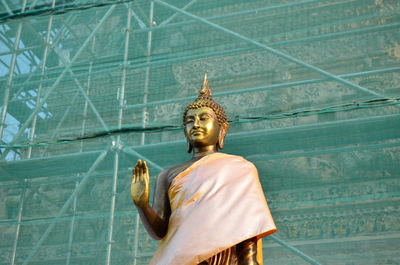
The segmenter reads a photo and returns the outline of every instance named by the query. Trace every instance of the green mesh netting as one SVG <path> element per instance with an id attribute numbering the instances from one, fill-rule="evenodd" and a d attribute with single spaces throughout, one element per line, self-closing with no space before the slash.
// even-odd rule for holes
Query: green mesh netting
<path id="1" fill-rule="evenodd" d="M 1 91 L 0 152 L 0 264 L 147 264 L 158 243 L 147 235 L 130 200 L 131 169 L 138 158 L 148 160 L 153 183 L 160 170 L 189 159 L 181 125 L 183 107 L 195 97 L 206 72 L 217 101 L 226 108 L 231 125 L 224 152 L 243 156 L 255 163 L 279 231 L 264 241 L 264 264 L 400 264 L 400 224 L 400 1 L 394 0 L 219 0 L 92 1 L 64 0 L 0 0 L 0 83 Z"/>

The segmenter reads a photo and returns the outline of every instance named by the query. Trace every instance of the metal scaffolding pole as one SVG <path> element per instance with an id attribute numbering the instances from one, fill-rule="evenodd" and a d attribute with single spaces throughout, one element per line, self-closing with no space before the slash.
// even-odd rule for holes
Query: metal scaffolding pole
<path id="1" fill-rule="evenodd" d="M 315 4 L 326 2 L 328 0 L 312 0 L 310 1 L 302 1 L 298 2 L 274 6 L 257 8 L 225 14 L 206 17 L 204 19 L 212 21 L 229 18 L 229 19 L 233 19 L 238 16 L 240 16 L 252 14 L 256 14 L 261 12 L 265 12 L 282 9 L 283 8 L 294 8 L 301 7 L 303 5 L 314 3 Z M 337 21 L 335 21 L 335 24 L 344 24 L 358 22 L 367 19 L 389 15 L 396 15 L 396 11 L 391 10 L 389 11 L 379 12 L 375 12 L 364 15 L 354 16 L 353 17 Z M 154 31 L 161 30 L 165 30 L 173 28 L 177 28 L 196 23 L 196 20 L 189 20 L 180 22 L 172 23 L 165 25 L 160 25 L 156 27 L 152 28 L 137 29 L 135 32 L 142 32 L 151 30 Z M 319 30 L 331 24 L 322 23 L 311 28 L 314 30 Z M 282 33 L 270 35 L 268 40 L 274 40 L 279 37 Z M 297 32 L 297 30 L 292 30 L 282 34 L 288 34 L 294 36 Z M 293 40 L 288 40 L 289 43 Z"/>
<path id="2" fill-rule="evenodd" d="M 161 26 L 162 26 L 167 24 L 171 22 L 178 14 L 179 13 L 175 13 L 169 17 L 163 21 L 163 22 L 158 25 Z M 197 0 L 193 0 L 191 1 L 183 7 L 182 6 L 182 10 L 186 10 L 187 9 L 197 2 Z"/>
<path id="3" fill-rule="evenodd" d="M 89 98 L 84 89 L 80 83 L 75 77 L 74 79 L 75 83 L 77 84 L 78 88 L 83 96 L 88 103 L 92 110 L 95 114 L 96 118 L 98 119 L 102 126 L 105 131 L 109 131 L 109 129 L 107 125 L 97 109 L 94 105 L 91 99 Z M 73 76 L 73 72 L 69 69 L 71 75 Z M 110 137 L 114 140 L 115 140 L 113 136 Z"/>
<path id="4" fill-rule="evenodd" d="M 134 18 L 135 18 L 138 23 L 140 28 L 143 29 L 147 28 L 146 24 L 142 21 L 138 15 L 132 10 L 132 14 Z"/>
<path id="5" fill-rule="evenodd" d="M 311 151 L 303 151 L 290 153 L 278 154 L 269 154 L 253 155 L 245 156 L 245 158 L 253 162 L 256 161 L 262 161 L 278 159 L 284 159 L 298 157 L 314 156 L 326 154 L 340 153 L 358 151 L 362 150 L 381 149 L 395 147 L 400 146 L 400 142 L 390 142 L 392 143 L 374 144 L 356 145 L 343 147 L 335 148 L 320 149 Z"/>
<path id="6" fill-rule="evenodd" d="M 230 35 L 240 40 L 245 42 L 256 46 L 263 49 L 279 57 L 291 62 L 304 67 L 338 82 L 344 85 L 364 92 L 370 94 L 377 96 L 382 96 L 382 95 L 353 83 L 338 76 L 330 73 L 312 65 L 270 47 L 260 42 L 254 40 L 245 36 L 209 21 L 209 20 L 199 17 L 193 14 L 169 4 L 163 1 L 159 0 L 155 0 L 153 1 L 169 9 L 200 22 L 220 31 Z"/>
<path id="7" fill-rule="evenodd" d="M 31 72 L 24 82 L 20 85 L 19 84 L 20 88 L 16 93 L 15 92 L 11 100 L 12 101 L 17 100 L 17 98 L 23 90 L 25 85 L 28 84 L 30 84 L 31 85 L 36 83 L 37 82 L 40 84 L 41 81 L 32 81 L 31 83 L 31 79 L 36 73 L 37 72 L 41 70 L 39 67 L 37 71 L 35 71 Z M 66 33 L 66 29 L 67 29 L 64 24 L 63 27 L 60 31 L 59 31 L 50 45 L 49 48 L 52 49 L 57 46 L 58 42 L 62 39 L 61 37 Z M 22 51 L 35 48 L 41 48 L 42 46 L 37 45 L 37 46 L 26 48 L 21 49 Z M 76 18 L 76 16 L 70 15 L 69 18 L 72 17 L 70 23 L 74 23 L 73 22 Z"/>
<path id="8" fill-rule="evenodd" d="M 71 222 L 73 218 L 74 219 L 76 224 L 77 220 L 96 220 L 103 219 L 109 217 L 109 213 L 104 213 L 94 214 L 90 213 L 84 214 L 80 213 L 75 216 L 64 216 L 57 220 L 58 223 L 67 222 Z M 26 219 L 21 221 L 21 226 L 25 226 L 24 225 L 28 226 L 40 224 L 41 225 L 48 225 L 53 222 L 51 219 L 49 220 L 45 218 L 35 218 L 31 219 Z M 135 215 L 132 210 L 125 210 L 123 211 L 115 211 L 115 216 L 122 217 L 132 217 Z M 2 227 L 16 225 L 16 221 L 6 221 L 2 220 L 0 223 L 0 227 Z M 120 249 L 122 248 L 118 246 L 117 246 L 113 246 Z M 132 256 L 132 252 L 128 252 L 131 254 Z M 27 199 L 25 199 L 26 203 Z"/>
<path id="9" fill-rule="evenodd" d="M 76 195 L 73 201 L 73 215 L 71 221 L 70 228 L 68 245 L 68 249 L 67 256 L 66 265 L 69 265 L 71 260 L 72 248 L 73 239 L 75 222 L 76 212 L 77 205 L 77 201 L 78 195 Z M 79 185 L 79 183 L 77 180 L 75 183 L 75 189 L 77 189 Z"/>
<path id="10" fill-rule="evenodd" d="M 89 97 L 88 95 L 89 91 L 90 84 L 91 78 L 90 79 L 91 73 L 91 71 L 93 62 L 91 62 L 91 64 L 89 68 L 88 79 L 88 83 L 86 91 L 79 81 L 75 76 L 72 70 L 68 68 L 68 71 L 71 75 L 78 88 L 78 94 L 79 92 L 84 96 L 85 100 L 85 104 L 84 107 L 83 118 L 81 134 L 83 136 L 85 128 L 87 115 L 87 109 L 89 105 L 106 132 L 109 131 L 109 128 Z M 69 112 L 75 100 L 76 100 L 77 94 L 76 94 L 71 104 L 67 109 L 59 123 L 54 133 L 53 134 L 52 139 L 54 138 L 60 127 L 65 118 Z M 92 51 L 93 50 L 94 50 L 95 41 L 95 37 L 93 37 Z M 115 141 L 114 136 L 111 136 L 111 139 Z M 82 150 L 82 144 L 81 146 L 81 152 Z"/>
<path id="11" fill-rule="evenodd" d="M 309 84 L 330 81 L 326 78 L 324 79 L 312 79 L 290 82 L 274 84 L 264 86 L 254 87 L 249 87 L 235 90 L 220 92 L 213 93 L 213 97 L 219 97 L 247 93 L 263 91 L 273 89 L 279 88 L 283 88 L 295 86 Z M 174 103 L 187 102 L 196 98 L 195 96 L 185 97 L 172 99 L 162 100 L 149 102 L 145 104 L 128 105 L 125 109 L 133 109 L 147 107 L 151 107 L 161 105 L 170 104 Z M 371 75 L 376 74 L 381 74 L 400 71 L 400 67 L 395 67 L 391 68 L 388 68 L 376 70 L 337 75 L 340 77 L 345 78 L 351 78 Z"/>
<path id="12" fill-rule="evenodd" d="M 148 67 L 146 67 L 145 77 L 144 90 L 143 100 L 143 104 L 146 104 L 148 101 L 148 97 L 150 82 L 151 69 L 148 65 Z M 151 60 L 152 38 L 153 32 L 149 30 L 148 35 L 148 39 L 147 43 L 146 52 L 147 62 L 150 62 Z M 144 107 L 143 110 L 142 120 L 142 124 L 143 128 L 145 128 L 147 123 L 148 115 L 147 111 L 147 107 Z M 153 22 L 154 2 L 152 1 L 150 5 L 150 27 L 152 26 Z M 145 138 L 146 134 L 142 132 L 141 139 L 141 144 L 144 145 L 145 143 Z"/>
<path id="13" fill-rule="evenodd" d="M 137 265 L 138 252 L 139 246 L 139 227 L 140 219 L 139 214 L 136 215 L 135 234 L 134 257 L 134 265 Z M 146 104 L 148 101 L 148 95 L 150 83 L 151 68 L 148 66 L 146 70 L 145 82 L 144 87 L 143 104 Z M 148 33 L 147 46 L 146 54 L 147 60 L 145 61 L 150 62 L 151 60 L 151 53 L 152 47 L 153 31 L 150 30 Z M 152 1 L 150 2 L 149 19 L 149 27 L 153 27 L 154 11 L 154 2 Z M 145 128 L 147 123 L 148 114 L 147 113 L 147 107 L 144 107 L 142 113 L 142 127 Z M 146 134 L 144 131 L 141 135 L 141 139 L 140 144 L 143 145 L 145 144 L 145 140 Z"/>
<path id="14" fill-rule="evenodd" d="M 79 93 L 79 91 L 77 91 L 74 96 L 72 100 L 71 101 L 70 106 L 68 106 L 66 110 L 63 114 L 63 115 L 59 121 L 55 129 L 52 133 L 51 137 L 50 138 L 50 142 L 52 139 L 53 141 L 56 136 L 69 113 L 71 109 L 71 108 L 75 107 L 74 105 L 76 100 L 77 100 Z M 43 157 L 48 147 L 46 145 L 46 148 L 41 152 L 40 157 Z"/>
<path id="15" fill-rule="evenodd" d="M 114 9 L 115 9 L 116 5 L 112 5 L 107 11 L 103 17 L 90 34 L 71 60 L 66 66 L 54 83 L 49 89 L 43 97 L 39 105 L 37 105 L 28 118 L 20 128 L 11 142 L 10 145 L 14 144 L 19 138 L 23 133 L 37 113 L 38 113 L 45 102 L 50 95 L 59 84 L 65 75 L 70 69 L 74 62 L 75 62 L 87 45 L 95 35 L 100 28 L 107 19 L 111 14 Z M 11 149 L 6 149 L 1 157 L 3 160 L 10 150 Z"/>
<path id="16" fill-rule="evenodd" d="M 152 61 L 147 63 L 147 58 L 130 59 L 129 69 L 133 69 L 144 68 L 148 66 L 155 66 L 164 65 L 205 58 L 213 56 L 219 56 L 238 53 L 257 49 L 255 45 L 243 47 L 226 49 L 228 48 L 221 49 L 217 51 L 208 51 L 208 49 L 195 54 L 189 51 L 184 51 L 173 55 L 175 56 L 166 55 L 152 56 Z M 331 33 L 302 38 L 270 42 L 270 47 L 285 45 L 289 45 L 309 41 L 327 40 L 334 37 L 353 36 L 353 37 L 358 34 L 388 30 L 394 30 L 400 27 L 400 23 L 394 23 L 392 24 L 365 28 L 341 32 Z M 107 73 L 109 70 L 102 69 L 95 71 L 98 74 L 103 73 Z M 273 35 L 269 36 L 268 40 L 272 40 L 277 36 Z M 77 76 L 87 75 L 84 72 L 76 75 Z M 138 32 L 133 31 L 133 35 Z M 343 78 L 343 74 L 338 76 Z M 32 84 L 33 84 L 38 81 L 33 81 Z M 329 78 L 325 78 L 326 80 L 330 80 Z M 155 30 L 157 27 L 153 27 Z"/>
<path id="17" fill-rule="evenodd" d="M 24 205 L 26 189 L 26 178 L 24 181 L 24 184 L 21 195 L 19 207 L 17 220 L 17 224 L 14 242 L 13 247 L 11 263 L 9 264 L 14 265 L 16 264 L 16 256 L 18 243 L 20 232 L 22 218 L 22 214 Z"/>
<path id="18" fill-rule="evenodd" d="M 115 150 L 114 159 L 113 181 L 112 184 L 112 193 L 110 210 L 109 219 L 109 223 L 107 240 L 106 261 L 106 265 L 110 265 L 111 263 L 111 255 L 113 240 L 113 230 L 115 215 L 115 209 L 117 190 L 118 179 L 119 159 L 119 153 L 118 146 L 114 146 L 114 152 Z M 119 140 L 120 136 L 117 137 L 117 142 L 119 142 Z"/>
<path id="19" fill-rule="evenodd" d="M 395 125 L 400 119 L 400 114 L 388 114 L 376 116 L 353 118 L 342 120 L 338 120 L 323 122 L 319 122 L 318 125 L 319 128 L 323 128 L 337 126 L 343 126 L 361 123 L 370 122 L 378 122 L 382 120 L 386 120 L 391 122 L 395 122 Z M 272 128 L 256 130 L 249 132 L 244 131 L 230 134 L 230 140 L 240 139 L 243 137 L 251 137 L 263 135 L 274 134 L 283 134 L 295 130 L 301 130 L 306 129 L 315 128 L 315 123 L 308 124 L 294 125 L 284 127 L 276 128 Z"/>
<path id="20" fill-rule="evenodd" d="M 52 222 L 47 228 L 35 245 L 30 253 L 23 263 L 23 265 L 27 265 L 39 249 L 50 233 L 54 228 L 57 222 L 61 217 L 67 210 L 69 206 L 73 203 L 75 198 L 78 194 L 81 189 L 87 184 L 89 178 L 95 170 L 104 159 L 108 153 L 109 147 L 102 152 L 97 158 L 85 175 L 79 184 L 72 193 L 68 199 L 54 218 Z"/>
<path id="21" fill-rule="evenodd" d="M 175 62 L 180 62 L 184 61 L 204 58 L 214 56 L 230 54 L 252 50 L 258 47 L 252 46 L 248 46 L 246 47 L 226 49 L 218 51 L 201 53 L 201 54 L 190 55 L 190 53 L 185 52 L 181 53 L 179 57 L 162 56 L 158 57 L 154 60 L 148 63 L 142 59 L 138 60 L 131 60 L 129 67 L 130 69 L 139 68 L 143 68 L 147 66 L 152 66 L 169 64 Z M 357 34 L 361 34 L 387 30 L 398 29 L 400 24 L 397 23 L 390 24 L 357 29 L 341 32 L 330 33 L 308 37 L 270 42 L 268 46 L 273 47 L 283 45 L 288 45 L 308 41 L 315 41 L 329 39 L 333 37 L 354 36 Z M 11 97 L 13 102 L 22 90 L 22 88 Z M 33 74 L 31 73 L 24 83 L 19 86 L 23 86 L 28 83 Z M 278 35 L 272 35 L 267 39 L 262 40 L 272 40 L 280 36 Z M 157 29 L 164 29 L 165 27 L 156 26 L 151 28 L 153 32 Z M 56 42 L 61 38 L 56 37 L 52 47 L 54 47 Z M 106 72 L 108 70 L 95 71 L 98 73 Z M 38 83 L 38 81 L 32 81 L 30 84 Z M 28 48 L 24 48 L 19 50 L 22 51 Z M 139 31 L 133 31 L 133 33 L 137 33 Z M 81 74 L 75 75 L 80 77 Z M 61 36 L 59 32 L 57 36 Z M 339 77 L 343 77 L 342 75 L 338 75 Z M 353 20 L 345 22 L 352 22 Z"/>
<path id="22" fill-rule="evenodd" d="M 81 136 L 83 136 L 85 132 L 89 101 L 88 100 L 90 91 L 91 81 L 91 75 L 93 67 L 93 61 L 90 61 L 87 81 L 86 90 L 82 87 L 78 79 L 74 78 L 74 80 L 77 85 L 79 89 L 73 98 L 70 105 L 64 113 L 52 135 L 51 139 L 53 140 L 58 132 L 62 124 L 72 108 L 73 108 L 76 99 L 79 94 L 79 92 L 83 94 L 85 98 L 85 102 L 83 110 L 83 115 L 81 132 Z M 91 106 L 96 114 L 97 117 L 102 124 L 105 130 L 109 130 L 107 126 L 95 107 L 92 102 Z M 92 42 L 91 50 L 93 54 L 94 52 L 96 40 L 96 36 L 94 36 Z M 83 141 L 80 147 L 80 152 L 84 151 L 83 150 Z M 70 70 L 70 75 L 74 76 L 72 70 Z M 43 151 L 42 155 L 45 153 Z"/>
<path id="23" fill-rule="evenodd" d="M 74 80 L 78 88 L 78 89 L 84 97 L 85 99 L 85 103 L 83 117 L 83 122 L 82 126 L 81 135 L 85 134 L 84 133 L 86 123 L 87 109 L 88 105 L 89 105 L 99 121 L 103 127 L 104 131 L 109 131 L 109 127 L 108 127 L 90 98 L 88 96 L 91 78 L 91 73 L 93 65 L 93 64 L 92 60 L 90 63 L 88 77 L 88 83 L 86 91 L 79 81 L 75 76 L 73 71 L 69 68 L 68 71 L 70 73 Z M 95 43 L 96 37 L 94 36 L 93 38 L 91 50 L 93 52 L 95 47 Z M 114 142 L 115 140 L 113 136 L 112 135 L 111 138 Z M 82 150 L 82 145 L 81 148 Z"/>
<path id="24" fill-rule="evenodd" d="M 164 168 L 160 166 L 156 163 L 146 157 L 142 155 L 136 151 L 131 147 L 125 147 L 121 150 L 126 154 L 134 156 L 136 158 L 146 161 L 147 163 L 148 164 L 160 171 L 162 171 Z M 183 140 L 182 142 L 184 142 Z"/>
<path id="25" fill-rule="evenodd" d="M 37 91 L 36 106 L 40 104 L 40 101 L 43 87 L 43 83 L 46 66 L 47 59 L 49 51 L 51 33 L 54 17 L 52 14 L 49 19 L 46 36 L 44 54 L 43 52 L 42 62 L 40 66 L 41 71 L 40 84 Z M 35 114 L 33 119 L 32 122 L 31 130 L 29 132 L 28 138 L 29 142 L 32 142 L 35 136 L 37 121 L 38 117 L 38 113 Z M 31 157 L 32 151 L 32 147 L 31 145 L 28 149 L 27 157 L 28 159 Z M 53 0 L 52 3 L 51 7 L 55 9 L 55 0 Z"/>
<path id="26" fill-rule="evenodd" d="M 5 8 L 8 14 L 10 15 L 14 15 L 13 11 L 11 10 L 6 1 L 5 3 L 5 0 L 1 0 L 1 2 Z"/>
<path id="27" fill-rule="evenodd" d="M 17 57 L 18 55 L 18 50 L 20 43 L 22 30 L 23 26 L 23 22 L 21 21 L 18 26 L 16 37 L 14 44 L 13 53 L 11 60 L 11 61 L 8 74 L 8 78 L 6 84 L 5 91 L 4 89 L 3 105 L 1 109 L 0 131 L 0 140 L 2 140 L 4 132 L 5 127 L 5 123 L 8 109 L 8 102 L 10 97 L 13 80 Z M 6 149 L 2 157 L 4 159 L 6 155 Z"/>
<path id="28" fill-rule="evenodd" d="M 110 210 L 109 222 L 108 235 L 107 246 L 106 261 L 106 265 L 111 265 L 111 256 L 112 246 L 114 242 L 113 239 L 113 232 L 115 217 L 115 211 L 117 191 L 118 179 L 119 161 L 119 157 L 121 149 L 121 137 L 122 136 L 118 135 L 115 142 L 114 147 L 115 154 L 114 155 L 114 168 L 113 175 L 112 194 Z M 129 3 L 127 7 L 128 8 L 127 17 L 126 27 L 125 32 L 125 40 L 123 62 L 123 66 L 121 80 L 121 86 L 117 95 L 117 99 L 119 100 L 118 125 L 118 129 L 122 129 L 123 109 L 125 102 L 125 91 L 126 87 L 127 67 L 128 62 L 129 46 L 131 30 L 131 19 L 132 15 L 131 3 Z"/>
<path id="29" fill-rule="evenodd" d="M 135 225 L 135 230 L 134 247 L 134 265 L 137 265 L 138 252 L 139 240 L 139 228 L 140 218 L 139 213 L 136 214 Z"/>
<path id="30" fill-rule="evenodd" d="M 92 101 L 89 97 L 87 93 L 84 88 L 79 81 L 75 76 L 73 71 L 69 68 L 68 71 L 73 78 L 74 81 L 78 88 L 78 89 L 84 97 L 85 99 L 85 107 L 87 107 L 86 103 L 87 104 L 91 107 L 92 110 L 95 114 L 97 118 L 103 127 L 103 128 L 105 131 L 109 131 L 109 128 L 102 117 L 97 109 L 94 105 Z M 84 119 L 86 119 L 86 117 L 87 113 L 84 113 Z M 112 138 L 110 139 L 115 140 L 113 136 L 110 137 Z M 89 76 L 91 72 L 89 67 Z M 88 78 L 88 82 L 90 79 L 91 78 Z M 89 91 L 88 88 L 87 91 Z"/>
<path id="31" fill-rule="evenodd" d="M 38 1 L 39 0 L 34 0 L 29 7 L 29 10 L 32 10 L 36 5 Z"/>
<path id="32" fill-rule="evenodd" d="M 4 26 L 3 25 L 3 30 L 1 31 L 0 32 L 0 40 L 4 43 L 2 44 L 6 45 L 9 50 L 9 51 L 5 53 L 7 54 L 13 53 L 13 45 L 14 47 L 13 43 L 5 33 L 4 30 Z"/>
<path id="33" fill-rule="evenodd" d="M 304 253 L 296 248 L 292 246 L 283 240 L 278 237 L 274 235 L 270 235 L 270 238 L 284 247 L 302 258 L 306 261 L 313 265 L 323 265 L 317 261 Z"/>
<path id="34" fill-rule="evenodd" d="M 86 123 L 88 112 L 88 102 L 85 98 L 85 101 L 83 111 L 83 115 L 81 132 L 81 136 L 84 136 L 86 128 Z M 89 96 L 91 84 L 91 80 L 93 65 L 93 60 L 91 60 L 89 64 L 88 77 L 87 76 L 86 94 L 87 95 Z M 94 53 L 96 42 L 96 35 L 93 39 L 91 49 L 93 55 Z M 81 142 L 80 150 L 82 153 L 83 147 L 83 142 Z"/>

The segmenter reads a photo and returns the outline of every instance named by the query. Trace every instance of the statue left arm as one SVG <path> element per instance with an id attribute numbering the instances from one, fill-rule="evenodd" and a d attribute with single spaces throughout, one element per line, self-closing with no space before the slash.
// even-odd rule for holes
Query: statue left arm
<path id="1" fill-rule="evenodd" d="M 236 250 L 238 258 L 238 261 L 239 265 L 259 265 L 259 264 L 257 260 L 257 239 L 258 238 L 254 237 L 240 243 L 236 245 Z"/>
<path id="2" fill-rule="evenodd" d="M 138 160 L 138 164 L 134 167 L 133 172 L 131 188 L 131 196 L 134 203 L 138 210 L 139 215 L 145 228 L 151 237 L 158 240 L 164 237 L 167 232 L 170 212 L 168 196 L 167 192 L 168 188 L 167 183 L 167 175 L 165 170 L 161 172 L 157 180 L 156 189 L 153 206 L 149 206 L 149 199 L 150 195 L 149 186 L 150 178 L 147 165 L 145 161 Z"/>

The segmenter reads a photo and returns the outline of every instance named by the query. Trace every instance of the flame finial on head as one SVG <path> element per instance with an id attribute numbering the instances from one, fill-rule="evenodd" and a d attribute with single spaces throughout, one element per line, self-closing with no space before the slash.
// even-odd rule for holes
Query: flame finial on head
<path id="1" fill-rule="evenodd" d="M 211 89 L 209 87 L 208 83 L 208 79 L 207 74 L 205 74 L 203 84 L 201 90 L 200 90 L 198 98 L 211 98 L 212 96 Z"/>
<path id="2" fill-rule="evenodd" d="M 203 107 L 208 107 L 212 109 L 216 115 L 218 120 L 219 124 L 228 127 L 228 123 L 226 115 L 224 109 L 219 104 L 215 102 L 212 96 L 211 90 L 209 86 L 207 74 L 205 74 L 203 84 L 199 92 L 199 94 L 197 98 L 191 103 L 187 106 L 184 112 L 183 117 L 183 122 L 185 122 L 185 120 L 186 114 L 189 109 L 197 109 Z"/>

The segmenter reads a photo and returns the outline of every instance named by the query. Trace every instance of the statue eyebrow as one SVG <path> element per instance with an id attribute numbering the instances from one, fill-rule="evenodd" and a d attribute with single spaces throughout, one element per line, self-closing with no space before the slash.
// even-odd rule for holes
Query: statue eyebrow
<path id="1" fill-rule="evenodd" d="M 199 116 L 203 116 L 207 115 L 208 116 L 213 116 L 211 113 L 207 112 L 203 112 L 199 114 Z"/>
<path id="2" fill-rule="evenodd" d="M 201 116 L 208 115 L 213 116 L 212 113 L 205 111 L 203 112 L 202 112 L 198 114 L 197 115 L 197 116 Z M 194 115 L 189 115 L 187 113 L 185 118 L 192 118 L 196 116 Z"/>

